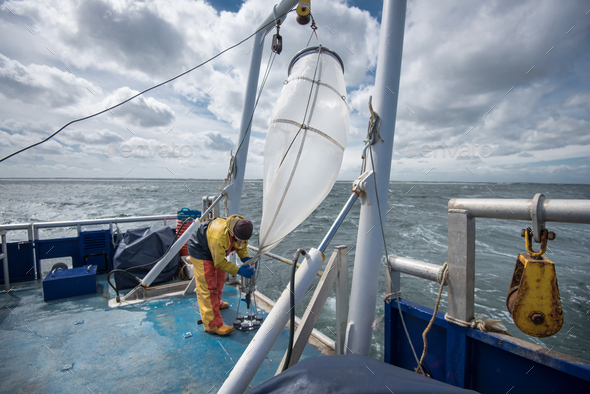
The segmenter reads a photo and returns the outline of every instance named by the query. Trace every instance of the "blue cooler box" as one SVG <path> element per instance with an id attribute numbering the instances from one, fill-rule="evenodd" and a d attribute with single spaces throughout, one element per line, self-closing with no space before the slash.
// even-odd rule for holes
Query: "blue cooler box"
<path id="1" fill-rule="evenodd" d="M 57 270 L 53 273 L 48 274 L 43 281 L 44 302 L 58 299 L 96 293 L 97 289 L 96 275 L 97 269 L 96 265 L 70 269 L 61 269 Z"/>

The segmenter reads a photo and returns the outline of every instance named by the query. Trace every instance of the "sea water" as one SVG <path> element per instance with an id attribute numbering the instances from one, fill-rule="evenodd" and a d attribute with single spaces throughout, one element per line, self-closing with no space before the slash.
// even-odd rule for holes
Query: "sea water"
<path id="1" fill-rule="evenodd" d="M 521 229 L 530 226 L 531 222 L 477 218 L 476 223 L 476 280 L 475 309 L 477 317 L 488 319 L 500 319 L 512 335 L 556 351 L 589 360 L 590 340 L 587 327 L 590 320 L 590 225 L 580 224 L 548 223 L 548 229 L 557 233 L 557 238 L 550 242 L 546 256 L 555 262 L 564 315 L 564 326 L 555 336 L 541 339 L 525 335 L 516 328 L 506 307 L 505 300 L 518 253 L 525 252 L 524 240 L 520 235 Z M 201 196 L 219 194 L 220 180 L 83 179 L 23 180 L 0 180 L 0 220 L 1 224 L 157 215 L 174 215 L 179 208 L 201 209 Z M 383 220 L 388 253 L 441 265 L 447 260 L 447 204 L 451 198 L 481 198 L 530 199 L 537 193 L 542 193 L 549 199 L 590 199 L 590 185 L 522 184 L 394 183 L 389 185 L 388 213 Z M 323 203 L 272 252 L 290 259 L 298 248 L 309 249 L 318 245 L 351 194 L 351 182 L 338 182 Z M 257 285 L 259 291 L 276 300 L 289 282 L 290 265 L 265 257 L 261 263 Z M 434 309 L 439 284 L 406 275 L 401 276 L 402 297 Z M 262 210 L 262 181 L 244 182 L 240 213 L 254 223 L 255 230 L 251 244 L 256 245 Z M 352 279 L 360 206 L 358 201 L 328 247 L 326 255 L 330 255 L 335 245 L 346 245 L 349 250 L 349 274 Z M 332 292 L 315 327 L 334 339 L 335 325 L 335 300 Z M 383 359 L 383 326 L 376 323 L 373 338 L 371 356 Z M 41 230 L 41 238 L 66 237 L 67 228 Z M 9 242 L 26 240 L 26 232 L 9 232 Z M 313 291 L 310 291 L 297 310 L 298 316 L 302 316 Z M 131 228 L 146 227 L 145 223 L 119 224 L 121 232 Z M 383 315 L 383 302 L 377 300 L 375 319 Z M 441 303 L 440 312 L 446 312 L 446 288 Z M 379 283 L 379 294 L 383 293 L 383 267 Z M 107 225 L 83 229 L 107 228 Z M 375 231 L 373 236 L 380 236 L 380 231 Z"/>

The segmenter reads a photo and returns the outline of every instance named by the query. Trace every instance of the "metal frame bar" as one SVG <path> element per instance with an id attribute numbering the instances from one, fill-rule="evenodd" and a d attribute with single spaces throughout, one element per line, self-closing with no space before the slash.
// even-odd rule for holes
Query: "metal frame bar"
<path id="1" fill-rule="evenodd" d="M 276 260 L 284 263 L 291 266 L 293 265 L 293 262 L 288 260 L 287 258 L 280 256 L 271 252 L 267 252 L 263 254 L 265 255 Z M 257 252 L 259 251 L 259 248 L 249 245 L 248 244 L 247 248 Z M 316 274 L 321 277 L 323 273 L 319 272 Z M 301 264 L 297 264 L 297 268 L 299 268 Z"/>
<path id="2" fill-rule="evenodd" d="M 294 339 L 291 357 L 288 367 L 289 368 L 298 362 L 308 342 L 309 338 L 326 301 L 333 287 L 337 289 L 341 287 L 345 284 L 347 288 L 347 282 L 342 283 L 344 276 L 339 274 L 345 269 L 346 273 L 348 269 L 347 246 L 337 246 L 334 250 L 328 263 L 324 271 L 327 275 L 323 275 L 318 284 L 294 335 Z M 336 354 L 342 354 L 342 346 L 344 339 L 344 330 L 340 329 L 337 333 L 336 345 L 338 349 Z M 336 326 L 345 328 L 346 324 L 346 314 L 340 313 L 337 317 Z M 277 370 L 276 375 L 282 372 L 288 351 L 287 350 Z M 347 301 L 347 299 L 336 297 L 337 312 L 342 306 L 343 301 Z"/>
<path id="3" fill-rule="evenodd" d="M 417 260 L 410 259 L 394 255 L 388 255 L 388 262 L 390 266 L 394 271 L 403 273 L 418 277 L 432 281 L 438 282 L 438 278 L 442 270 L 442 266 L 437 265 Z M 397 288 L 398 292 L 401 289 Z"/>
<path id="4" fill-rule="evenodd" d="M 533 199 L 451 199 L 448 204 L 448 209 L 461 209 L 469 211 L 472 217 L 503 219 L 516 220 L 533 220 L 533 210 L 537 210 Z M 541 207 L 535 215 L 541 217 L 543 221 L 548 222 L 577 223 L 590 224 L 590 200 L 557 199 L 543 199 Z"/>

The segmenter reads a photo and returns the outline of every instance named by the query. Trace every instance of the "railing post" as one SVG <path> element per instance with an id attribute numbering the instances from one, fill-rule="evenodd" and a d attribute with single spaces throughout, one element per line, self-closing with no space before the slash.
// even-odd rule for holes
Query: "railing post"
<path id="1" fill-rule="evenodd" d="M 7 251 L 6 236 L 7 231 L 4 228 L 0 227 L 0 231 L 1 247 L 0 257 L 3 263 L 3 268 L 4 278 L 5 290 L 7 293 L 10 289 L 10 284 L 9 271 Z"/>
<path id="2" fill-rule="evenodd" d="M 348 253 L 347 246 L 344 245 L 335 247 L 335 251 L 337 254 L 336 266 L 338 271 L 337 273 L 336 282 L 334 286 L 336 299 L 336 354 L 341 355 L 345 354 L 344 350 L 345 342 L 346 327 L 348 315 L 349 298 L 348 277 Z"/>
<path id="3" fill-rule="evenodd" d="M 448 209 L 448 314 L 453 317 L 465 321 L 471 321 L 474 317 L 475 247 L 475 219 L 468 210 L 458 209 Z M 459 387 L 465 387 L 466 359 L 466 328 L 457 326 L 450 323 L 447 332 L 447 346 L 446 365 L 447 371 L 446 382 Z"/>
<path id="4" fill-rule="evenodd" d="M 471 321 L 474 316 L 475 249 L 475 220 L 467 210 L 455 209 L 448 209 L 448 265 L 449 269 L 448 278 L 448 314 L 456 318 L 466 321 Z"/>

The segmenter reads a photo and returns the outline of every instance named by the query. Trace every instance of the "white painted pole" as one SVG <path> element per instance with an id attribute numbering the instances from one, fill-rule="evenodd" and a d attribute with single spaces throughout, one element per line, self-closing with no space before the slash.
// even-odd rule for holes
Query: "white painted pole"
<path id="1" fill-rule="evenodd" d="M 286 16 L 286 13 L 298 4 L 298 0 L 284 0 L 273 7 L 273 12 L 260 24 L 257 30 L 261 29 L 254 37 L 254 42 L 251 57 L 250 67 L 242 115 L 239 135 L 237 145 L 238 149 L 235 156 L 235 172 L 230 187 L 226 188 L 226 193 L 228 200 L 228 215 L 238 214 L 239 212 L 248 151 L 250 135 L 257 93 L 261 62 L 263 52 L 264 38 L 268 31 L 276 26 L 275 19 L 280 18 L 282 23 Z"/>
<path id="2" fill-rule="evenodd" d="M 381 212 L 381 219 L 385 220 L 397 108 L 406 10 L 406 0 L 384 0 L 377 70 L 373 100 L 373 108 L 381 118 L 380 136 L 384 141 L 378 140 L 372 147 L 372 154 L 375 167 L 375 176 Z M 383 245 L 378 207 L 371 197 L 362 199 L 351 293 L 349 315 L 349 330 L 346 341 L 346 353 L 368 355 L 371 347 L 372 331 L 371 325 L 374 320 Z M 375 196 L 374 186 L 367 185 L 368 196 Z M 367 151 L 367 169 L 371 169 L 371 152 Z"/>
<path id="3" fill-rule="evenodd" d="M 266 319 L 238 361 L 218 393 L 243 393 L 247 388 L 281 333 L 289 319 L 290 305 L 290 284 L 285 289 Z M 304 261 L 296 272 L 295 279 L 295 307 L 299 304 L 323 263 L 325 256 L 314 248 L 309 251 Z"/>

